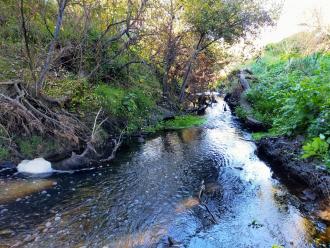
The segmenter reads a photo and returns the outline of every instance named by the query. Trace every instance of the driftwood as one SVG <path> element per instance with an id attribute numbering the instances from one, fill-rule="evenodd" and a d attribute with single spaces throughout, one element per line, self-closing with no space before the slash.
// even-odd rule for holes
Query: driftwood
<path id="1" fill-rule="evenodd" d="M 52 164 L 53 169 L 58 170 L 68 171 L 69 170 L 78 170 L 83 169 L 88 167 L 92 164 L 102 162 L 108 162 L 114 159 L 116 153 L 120 146 L 122 142 L 121 137 L 118 138 L 113 140 L 114 146 L 113 146 L 111 154 L 107 158 L 103 159 L 102 160 L 102 155 L 97 152 L 93 144 L 89 142 L 87 143 L 86 147 L 82 153 L 81 154 L 77 154 L 73 152 L 72 153 L 70 157 L 58 162 Z"/>
<path id="2" fill-rule="evenodd" d="M 2 139 L 8 140 L 8 145 L 11 151 L 19 157 L 21 157 L 19 153 L 15 148 L 16 146 L 11 139 L 12 134 L 30 135 L 36 132 L 40 134 L 44 134 L 57 137 L 70 143 L 74 146 L 85 144 L 85 149 L 79 154 L 72 152 L 71 156 L 60 161 L 54 162 L 52 165 L 54 169 L 61 170 L 75 170 L 88 167 L 91 163 L 100 162 L 107 162 L 113 159 L 122 142 L 123 132 L 121 132 L 118 138 L 112 140 L 112 151 L 110 155 L 105 158 L 97 152 L 95 147 L 98 142 L 97 137 L 102 125 L 108 120 L 106 118 L 98 122 L 102 109 L 99 110 L 95 118 L 92 131 L 75 116 L 60 108 L 61 103 L 52 101 L 45 97 L 34 98 L 23 86 L 22 82 L 18 81 L 9 81 L 5 82 L 0 82 L 0 85 L 5 85 L 11 88 L 10 92 L 14 92 L 10 96 L 0 92 L 0 128 L 7 133 L 6 137 L 0 137 Z M 88 139 L 88 134 L 91 134 Z"/>
<path id="3" fill-rule="evenodd" d="M 208 212 L 211 217 L 213 222 L 214 222 L 216 225 L 217 221 L 215 217 L 208 207 L 205 201 L 203 201 L 202 197 L 205 191 L 205 186 L 204 181 L 203 179 L 201 185 L 200 190 L 198 196 L 199 201 L 201 206 L 203 206 L 207 212 Z"/>
<path id="4" fill-rule="evenodd" d="M 119 135 L 118 139 L 112 139 L 113 145 L 111 154 L 106 158 L 101 154 L 97 152 L 94 144 L 97 143 L 96 137 L 102 125 L 107 119 L 103 119 L 98 125 L 97 121 L 101 113 L 102 109 L 100 109 L 97 114 L 95 118 L 92 133 L 90 139 L 86 144 L 84 151 L 80 154 L 75 154 L 77 153 L 72 152 L 71 156 L 65 159 L 55 163 L 53 163 L 52 167 L 57 170 L 77 170 L 85 168 L 90 166 L 90 164 L 101 162 L 108 162 L 114 159 L 117 151 L 122 143 L 123 131 Z"/>

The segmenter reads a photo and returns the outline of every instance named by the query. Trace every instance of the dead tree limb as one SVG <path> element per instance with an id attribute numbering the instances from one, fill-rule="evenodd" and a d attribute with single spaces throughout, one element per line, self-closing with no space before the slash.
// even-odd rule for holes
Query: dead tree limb
<path id="1" fill-rule="evenodd" d="M 199 198 L 200 205 L 204 207 L 211 217 L 213 222 L 214 222 L 216 225 L 217 221 L 215 217 L 208 207 L 206 203 L 204 202 L 206 201 L 203 201 L 202 197 L 204 193 L 205 189 L 205 187 L 204 180 L 202 180 L 199 193 L 198 196 L 198 200 Z"/>
<path id="2" fill-rule="evenodd" d="M 121 145 L 122 144 L 122 140 L 124 132 L 122 131 L 120 134 L 118 140 L 114 139 L 114 146 L 112 151 L 110 155 L 110 156 L 105 159 L 102 159 L 101 162 L 108 162 L 114 159 L 117 151 Z"/>
<path id="3" fill-rule="evenodd" d="M 117 151 L 122 143 L 122 139 L 124 132 L 123 130 L 117 139 L 113 139 L 114 146 L 113 147 L 110 156 L 104 159 L 99 159 L 103 156 L 97 152 L 95 148 L 95 141 L 96 143 L 95 137 L 97 133 L 102 125 L 107 119 L 102 120 L 99 124 L 97 124 L 100 114 L 101 116 L 102 109 L 100 109 L 97 114 L 94 120 L 93 128 L 91 133 L 90 140 L 86 144 L 85 148 L 81 154 L 77 154 L 73 152 L 70 157 L 59 162 L 53 163 L 53 168 L 59 170 L 77 170 L 85 168 L 89 166 L 90 164 L 100 162 L 108 162 L 114 159 Z"/>

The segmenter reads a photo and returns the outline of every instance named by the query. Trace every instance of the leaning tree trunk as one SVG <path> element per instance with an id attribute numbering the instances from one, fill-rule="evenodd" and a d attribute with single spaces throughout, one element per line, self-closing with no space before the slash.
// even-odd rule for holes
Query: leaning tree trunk
<path id="1" fill-rule="evenodd" d="M 202 43 L 205 35 L 203 34 L 201 34 L 200 38 L 192 55 L 188 63 L 187 68 L 184 75 L 183 82 L 181 87 L 181 91 L 179 99 L 179 102 L 182 103 L 185 99 L 185 91 L 189 83 L 191 73 L 193 68 L 193 64 L 197 58 L 198 55 L 200 51 L 200 46 Z"/>

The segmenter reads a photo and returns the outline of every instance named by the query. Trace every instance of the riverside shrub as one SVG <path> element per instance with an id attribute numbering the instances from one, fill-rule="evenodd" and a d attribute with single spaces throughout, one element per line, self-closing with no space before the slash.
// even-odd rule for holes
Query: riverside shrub
<path id="1" fill-rule="evenodd" d="M 307 139 L 304 149 L 304 157 L 316 157 L 321 158 L 325 163 L 329 155 L 329 146 L 326 141 L 330 139 L 330 53 L 316 53 L 309 55 L 301 55 L 298 53 L 285 53 L 278 48 L 274 49 L 266 50 L 265 55 L 251 65 L 251 69 L 258 79 L 258 82 L 253 84 L 251 88 L 246 94 L 254 109 L 254 115 L 258 116 L 263 122 L 271 124 L 272 128 L 270 131 L 278 135 L 294 136 L 297 135 L 304 135 Z"/>

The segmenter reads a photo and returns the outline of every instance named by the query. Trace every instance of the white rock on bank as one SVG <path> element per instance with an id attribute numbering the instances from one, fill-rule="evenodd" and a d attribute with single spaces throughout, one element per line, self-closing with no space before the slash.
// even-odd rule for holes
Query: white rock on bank
<path id="1" fill-rule="evenodd" d="M 33 160 L 23 160 L 17 167 L 18 172 L 25 173 L 38 174 L 49 173 L 53 172 L 53 170 L 51 166 L 51 163 L 43 158 L 37 158 Z"/>

